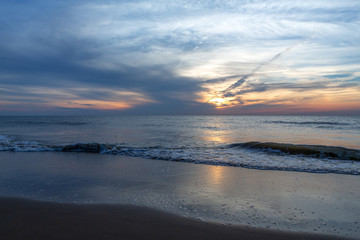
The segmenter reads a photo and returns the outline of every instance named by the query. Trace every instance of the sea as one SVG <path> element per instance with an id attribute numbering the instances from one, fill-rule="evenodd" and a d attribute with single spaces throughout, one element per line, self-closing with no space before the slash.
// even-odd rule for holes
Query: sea
<path id="1" fill-rule="evenodd" d="M 188 162 L 194 164 L 220 165 L 255 169 L 360 175 L 360 116 L 354 116 L 33 116 L 15 117 L 1 116 L 0 121 L 0 151 L 29 152 L 85 152 L 95 154 L 108 154 L 139 157 L 156 160 Z"/>

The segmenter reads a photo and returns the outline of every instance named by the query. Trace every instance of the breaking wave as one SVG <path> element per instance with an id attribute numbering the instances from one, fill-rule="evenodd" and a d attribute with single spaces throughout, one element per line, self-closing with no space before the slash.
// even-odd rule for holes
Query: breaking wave
<path id="1" fill-rule="evenodd" d="M 245 143 L 230 144 L 228 148 L 240 148 L 255 149 L 260 150 L 271 153 L 279 153 L 293 155 L 297 155 L 310 156 L 316 158 L 325 158 L 343 160 L 353 160 L 360 161 L 360 150 L 344 148 L 344 147 L 333 146 L 313 145 L 300 145 L 283 143 L 265 142 L 249 142 Z"/>
<path id="2" fill-rule="evenodd" d="M 255 142 L 237 143 L 223 146 L 207 147 L 166 147 L 162 146 L 142 147 L 127 146 L 126 144 L 83 143 L 52 145 L 44 144 L 34 141 L 24 141 L 12 136 L 4 136 L 0 135 L 0 151 L 29 152 L 42 152 L 46 151 L 65 152 L 78 152 L 120 155 L 162 160 L 186 162 L 214 165 L 220 165 L 242 167 L 269 170 L 279 170 L 325 173 L 351 174 L 360 175 L 360 150 L 346 148 L 335 146 L 305 145 L 299 145 L 282 143 L 262 142 Z"/>

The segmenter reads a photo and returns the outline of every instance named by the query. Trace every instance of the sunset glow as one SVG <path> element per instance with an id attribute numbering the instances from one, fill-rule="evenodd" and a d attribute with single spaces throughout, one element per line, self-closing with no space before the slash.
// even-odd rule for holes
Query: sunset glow
<path id="1" fill-rule="evenodd" d="M 114 2 L 84 1 L 68 4 L 61 1 L 39 3 L 35 6 L 29 3 L 18 4 L 5 1 L 0 4 L 0 10 L 4 27 L 0 29 L 1 38 L 0 57 L 0 114 L 5 115 L 19 114 L 25 110 L 26 114 L 39 113 L 73 113 L 77 111 L 92 112 L 109 110 L 132 114 L 148 113 L 167 114 L 265 114 L 275 111 L 282 114 L 326 113 L 342 111 L 347 114 L 360 114 L 360 51 L 359 18 L 360 5 L 355 1 L 307 1 L 245 2 L 224 1 L 220 3 L 195 3 L 184 1 L 165 4 L 161 1 Z M 56 4 L 65 4 L 59 9 Z"/>

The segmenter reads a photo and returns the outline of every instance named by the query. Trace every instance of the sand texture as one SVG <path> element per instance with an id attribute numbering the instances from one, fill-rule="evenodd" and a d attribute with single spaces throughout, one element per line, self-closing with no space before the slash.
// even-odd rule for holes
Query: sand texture
<path id="1" fill-rule="evenodd" d="M 314 239 L 338 239 L 334 237 L 311 234 L 300 234 L 266 230 L 256 230 L 244 227 L 224 226 L 217 224 L 209 223 L 177 216 L 148 208 L 123 205 L 77 205 L 40 202 L 18 199 L 0 199 L 0 210 L 1 214 L 0 225 L 0 239 L 6 240 L 47 239 L 86 239 L 90 240 L 94 239 L 138 239 L 177 239 L 181 240 L 186 239 L 209 239 L 265 239 L 269 240 L 274 239 L 295 239 L 307 240 Z"/>

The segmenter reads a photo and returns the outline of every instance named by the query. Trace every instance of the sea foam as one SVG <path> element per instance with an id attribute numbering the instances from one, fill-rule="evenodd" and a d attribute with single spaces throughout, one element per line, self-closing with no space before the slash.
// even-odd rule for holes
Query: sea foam
<path id="1" fill-rule="evenodd" d="M 27 152 L 41 152 L 45 151 L 66 152 L 76 152 L 119 155 L 161 160 L 185 162 L 200 164 L 232 166 L 268 170 L 278 170 L 329 173 L 349 174 L 360 175 L 360 150 L 346 148 L 335 146 L 305 145 L 265 142 L 267 143 L 256 142 L 236 143 L 222 146 L 206 147 L 193 147 L 189 146 L 175 147 L 156 146 L 146 147 L 136 147 L 123 144 L 89 143 L 59 144 L 57 145 L 45 144 L 35 141 L 25 141 L 12 136 L 8 136 L 0 135 L 0 151 Z"/>

